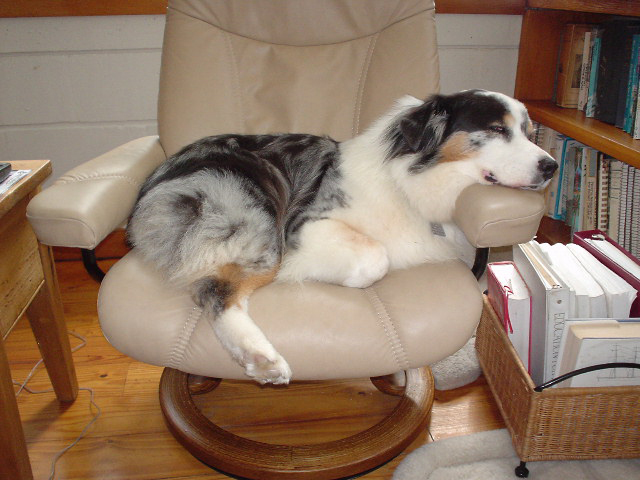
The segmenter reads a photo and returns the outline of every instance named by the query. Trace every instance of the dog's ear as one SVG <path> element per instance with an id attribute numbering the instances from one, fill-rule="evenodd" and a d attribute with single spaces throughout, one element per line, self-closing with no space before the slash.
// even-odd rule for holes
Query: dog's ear
<path id="1" fill-rule="evenodd" d="M 444 142 L 450 115 L 447 106 L 446 98 L 440 95 L 434 95 L 426 100 L 424 104 L 414 109 L 401 118 L 399 124 L 399 131 L 408 150 L 412 153 L 420 153 L 420 160 L 410 170 L 417 171 L 427 167 L 436 156 L 439 146 Z"/>
<path id="2" fill-rule="evenodd" d="M 421 106 L 417 107 L 400 119 L 399 128 L 402 135 L 407 145 L 411 151 L 415 153 L 435 149 L 443 140 L 449 116 L 443 96 L 435 95 L 426 100 Z"/>

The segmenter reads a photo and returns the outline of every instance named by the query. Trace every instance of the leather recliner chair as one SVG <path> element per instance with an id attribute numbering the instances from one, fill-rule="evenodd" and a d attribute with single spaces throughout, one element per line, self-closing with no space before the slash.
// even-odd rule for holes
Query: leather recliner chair
<path id="1" fill-rule="evenodd" d="M 158 136 L 139 138 L 71 170 L 32 200 L 27 214 L 40 241 L 46 245 L 76 247 L 90 253 L 109 233 L 126 223 L 141 184 L 154 168 L 183 146 L 203 136 L 226 133 L 306 132 L 344 140 L 356 135 L 406 93 L 423 99 L 440 88 L 433 0 L 208 0 L 169 0 L 163 49 L 158 110 Z M 454 353 L 470 339 L 481 316 L 482 298 L 475 276 L 461 260 L 428 265 L 392 272 L 369 288 L 357 289 L 313 282 L 301 284 L 271 284 L 256 291 L 250 301 L 250 314 L 292 368 L 294 381 L 373 377 L 378 388 L 391 390 L 390 375 L 406 371 L 406 387 L 394 390 L 403 396 L 393 414 L 364 433 L 335 442 L 298 446 L 268 445 L 240 438 L 215 426 L 199 412 L 190 397 L 190 374 L 221 379 L 245 379 L 243 371 L 226 353 L 188 294 L 173 288 L 133 250 L 111 268 L 100 288 L 98 311 L 103 332 L 115 348 L 141 361 L 166 367 L 161 382 L 161 405 L 171 431 L 199 460 L 232 474 L 259 479 L 291 477 L 321 479 L 353 475 L 379 465 L 400 452 L 425 427 L 433 399 L 433 379 L 427 366 Z M 466 189 L 458 199 L 454 219 L 468 241 L 485 254 L 487 248 L 529 241 L 535 233 L 544 208 L 541 194 L 478 184 Z"/>

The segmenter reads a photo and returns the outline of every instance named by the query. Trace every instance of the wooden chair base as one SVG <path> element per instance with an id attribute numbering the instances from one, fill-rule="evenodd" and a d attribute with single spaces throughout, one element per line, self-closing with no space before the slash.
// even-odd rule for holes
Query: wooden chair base
<path id="1" fill-rule="evenodd" d="M 201 461 L 221 471 L 241 477 L 259 480 L 282 479 L 336 479 L 355 475 L 378 467 L 404 450 L 426 426 L 433 402 L 434 392 L 434 381 L 429 367 L 406 371 L 406 384 L 402 397 L 391 414 L 372 427 L 362 432 L 339 440 L 316 444 L 290 446 L 270 444 L 250 440 L 233 434 L 217 426 L 202 414 L 193 401 L 188 374 L 166 367 L 160 382 L 160 404 L 169 428 L 176 439 L 193 455 Z M 384 377 L 376 377 L 374 385 L 384 393 Z M 218 381 L 209 382 L 209 388 L 216 388 Z M 193 393 L 202 390 L 202 381 Z"/>

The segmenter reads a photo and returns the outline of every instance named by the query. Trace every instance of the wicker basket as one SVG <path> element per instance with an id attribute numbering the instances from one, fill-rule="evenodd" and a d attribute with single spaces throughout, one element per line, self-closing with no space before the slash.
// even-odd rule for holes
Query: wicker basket
<path id="1" fill-rule="evenodd" d="M 640 457 L 640 387 L 584 388 L 551 388 L 538 392 L 534 391 L 535 385 L 518 357 L 493 309 L 485 296 L 483 313 L 477 333 L 476 346 L 478 357 L 488 383 L 511 435 L 516 452 L 522 461 L 619 458 Z"/>

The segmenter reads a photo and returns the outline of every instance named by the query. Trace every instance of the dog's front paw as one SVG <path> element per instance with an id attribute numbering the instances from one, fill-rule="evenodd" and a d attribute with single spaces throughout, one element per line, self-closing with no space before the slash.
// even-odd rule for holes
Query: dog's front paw
<path id="1" fill-rule="evenodd" d="M 389 260 L 385 249 L 381 246 L 378 248 L 373 248 L 365 255 L 357 259 L 357 263 L 353 266 L 349 275 L 342 282 L 344 286 L 358 288 L 364 288 L 368 287 L 385 276 L 389 269 Z"/>
<path id="2" fill-rule="evenodd" d="M 283 357 L 275 351 L 268 356 L 261 353 L 254 353 L 246 355 L 244 359 L 245 374 L 261 384 L 265 384 L 270 383 L 275 385 L 282 384 L 288 384 L 291 378 L 292 373 L 290 367 Z"/>

